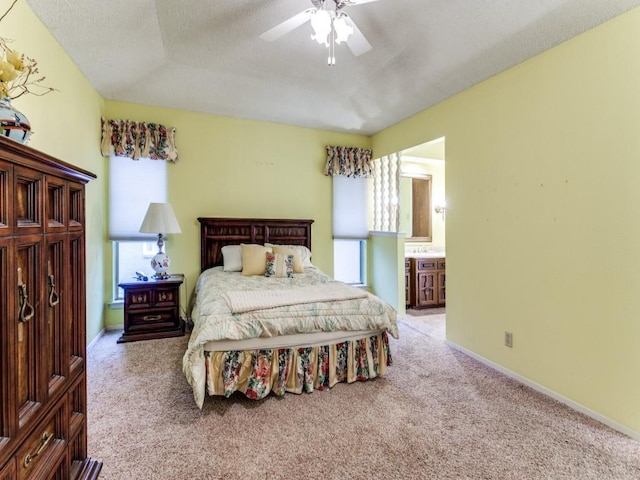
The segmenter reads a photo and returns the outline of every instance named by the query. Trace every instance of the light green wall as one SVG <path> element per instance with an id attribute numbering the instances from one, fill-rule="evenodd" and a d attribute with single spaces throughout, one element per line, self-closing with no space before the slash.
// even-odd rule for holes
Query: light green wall
<path id="1" fill-rule="evenodd" d="M 640 60 L 640 12 L 637 8 L 390 128 L 373 137 L 373 150 L 379 156 L 446 135 L 447 249 L 447 339 L 577 403 L 634 432 L 640 432 L 640 347 L 640 261 L 638 208 L 640 204 Z M 513 332 L 513 349 L 503 346 L 504 330 Z"/>
<path id="2" fill-rule="evenodd" d="M 200 242 L 198 216 L 295 218 L 312 219 L 313 263 L 330 275 L 333 271 L 332 220 L 332 181 L 322 173 L 326 158 L 326 145 L 370 147 L 369 137 L 202 114 L 136 104 L 106 101 L 106 116 L 110 118 L 126 118 L 139 121 L 157 122 L 176 127 L 180 161 L 168 167 L 168 199 L 174 209 L 183 233 L 171 237 L 167 248 L 172 264 L 172 271 L 186 273 L 189 290 L 193 288 L 199 272 Z M 108 312 L 107 324 L 114 325 L 122 324 L 122 310 Z M 105 295 L 110 295 L 111 271 L 105 273 Z"/>
<path id="3" fill-rule="evenodd" d="M 45 85 L 53 87 L 59 91 L 43 96 L 25 95 L 13 101 L 13 105 L 27 116 L 34 132 L 29 141 L 29 146 L 96 174 L 98 178 L 86 186 L 86 252 L 87 274 L 87 338 L 90 342 L 102 329 L 104 262 L 103 231 L 103 221 L 105 214 L 103 199 L 104 180 L 103 161 L 99 151 L 100 131 L 100 118 L 103 101 L 25 2 L 20 0 L 0 24 L 0 36 L 13 40 L 11 47 L 38 61 L 40 73 L 46 77 Z M 2 11 L 9 6 L 10 2 L 2 2 Z"/>
<path id="4" fill-rule="evenodd" d="M 404 261 L 405 254 L 404 249 L 405 239 L 404 235 L 391 232 L 370 232 L 367 247 L 368 282 L 372 293 L 376 295 L 393 307 L 401 315 L 405 314 L 406 307 L 405 302 L 406 297 L 405 290 Z"/>

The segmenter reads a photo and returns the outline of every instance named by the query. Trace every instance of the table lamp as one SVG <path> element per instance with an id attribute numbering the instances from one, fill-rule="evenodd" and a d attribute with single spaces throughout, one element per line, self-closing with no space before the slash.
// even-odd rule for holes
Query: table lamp
<path id="1" fill-rule="evenodd" d="M 168 279 L 169 275 L 167 272 L 170 262 L 169 258 L 162 250 L 164 244 L 163 239 L 163 234 L 181 233 L 181 230 L 170 203 L 150 203 L 147 211 L 139 231 L 142 233 L 158 233 L 158 240 L 157 244 L 159 249 L 158 253 L 153 256 L 151 260 L 151 266 L 155 273 L 155 279 Z"/>

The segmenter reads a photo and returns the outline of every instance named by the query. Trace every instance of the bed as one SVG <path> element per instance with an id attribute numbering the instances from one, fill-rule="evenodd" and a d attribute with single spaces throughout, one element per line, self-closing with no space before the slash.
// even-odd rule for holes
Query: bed
<path id="1" fill-rule="evenodd" d="M 201 234 L 201 273 L 195 288 L 191 310 L 193 329 L 183 360 L 183 371 L 192 388 L 196 405 L 202 409 L 206 395 L 228 397 L 237 391 L 252 399 L 261 399 L 272 393 L 280 397 L 286 392 L 299 393 L 330 388 L 339 383 L 350 383 L 372 379 L 385 374 L 392 362 L 388 336 L 398 338 L 396 312 L 386 303 L 366 291 L 337 282 L 315 267 L 311 261 L 311 220 L 216 218 L 198 218 Z M 249 274 L 250 253 L 260 260 L 263 273 Z M 241 272 L 236 264 L 238 251 L 242 252 Z"/>

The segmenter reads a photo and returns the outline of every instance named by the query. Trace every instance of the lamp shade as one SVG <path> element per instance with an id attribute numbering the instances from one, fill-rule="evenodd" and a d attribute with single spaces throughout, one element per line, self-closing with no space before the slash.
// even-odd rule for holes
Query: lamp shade
<path id="1" fill-rule="evenodd" d="M 139 231 L 142 233 L 168 234 L 177 233 L 181 233 L 180 227 L 170 203 L 150 203 L 147 211 Z"/>

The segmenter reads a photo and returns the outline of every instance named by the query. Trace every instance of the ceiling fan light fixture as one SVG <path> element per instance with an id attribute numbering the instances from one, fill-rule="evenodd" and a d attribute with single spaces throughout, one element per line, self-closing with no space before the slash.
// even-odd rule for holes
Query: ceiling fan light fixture
<path id="1" fill-rule="evenodd" d="M 313 15 L 310 20 L 311 25 L 314 32 L 310 37 L 319 44 L 323 44 L 327 47 L 329 47 L 329 38 L 332 28 L 332 19 L 330 13 L 323 9 L 318 9 Z"/>
<path id="2" fill-rule="evenodd" d="M 354 56 L 359 56 L 371 50 L 371 46 L 349 15 L 341 9 L 350 6 L 379 1 L 377 0 L 310 0 L 313 6 L 299 13 L 261 34 L 259 38 L 270 42 L 275 40 L 309 21 L 313 32 L 310 36 L 312 40 L 325 47 L 329 50 L 328 63 L 331 67 L 336 64 L 335 49 L 336 44 L 346 43 Z"/>
<path id="3" fill-rule="evenodd" d="M 334 19 L 333 23 L 333 27 L 336 33 L 335 42 L 339 44 L 348 40 L 349 36 L 353 34 L 354 30 L 353 27 L 348 24 L 346 20 L 347 16 L 344 14 L 340 14 Z"/>

